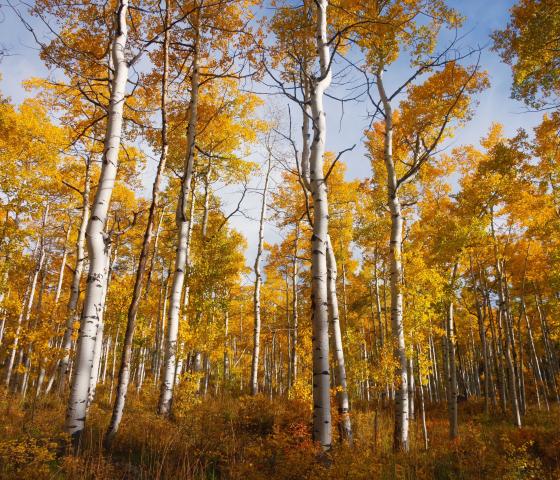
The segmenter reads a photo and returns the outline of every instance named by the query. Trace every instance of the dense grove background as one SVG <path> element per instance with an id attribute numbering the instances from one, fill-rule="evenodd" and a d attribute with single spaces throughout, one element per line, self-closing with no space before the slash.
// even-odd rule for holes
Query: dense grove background
<path id="1" fill-rule="evenodd" d="M 48 73 L 24 81 L 27 98 L 19 103 L 0 92 L 0 478 L 386 479 L 560 479 L 560 70 L 560 3 L 556 0 L 519 0 L 483 45 L 470 36 L 459 5 L 441 0 L 318 1 L 196 0 L 155 2 L 38 0 L 33 4 L 0 3 L 0 12 L 22 27 Z M 511 95 L 519 130 L 488 116 L 483 97 L 494 81 L 492 68 L 499 60 L 511 69 Z M 478 140 L 465 144 L 461 131 L 481 121 L 491 126 Z M 0 46 L 2 78 L 10 78 L 10 44 Z M 356 162 L 368 173 L 355 178 Z"/>

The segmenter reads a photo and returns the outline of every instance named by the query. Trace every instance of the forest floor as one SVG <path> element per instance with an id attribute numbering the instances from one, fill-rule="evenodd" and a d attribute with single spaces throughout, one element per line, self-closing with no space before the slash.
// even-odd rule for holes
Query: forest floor
<path id="1" fill-rule="evenodd" d="M 81 455 L 73 456 L 67 453 L 67 439 L 63 432 L 64 404 L 56 394 L 40 399 L 19 400 L 0 392 L 0 479 L 233 479 L 428 479 L 445 480 L 474 479 L 560 479 L 560 411 L 556 405 L 548 412 L 529 408 L 522 429 L 516 429 L 500 414 L 484 415 L 481 402 L 465 402 L 460 405 L 460 432 L 458 440 L 449 441 L 445 404 L 433 405 L 427 409 L 427 425 L 430 441 L 429 450 L 424 450 L 422 429 L 419 419 L 411 424 L 411 450 L 408 455 L 391 453 L 391 414 L 389 409 L 380 409 L 375 422 L 375 413 L 355 405 L 353 415 L 354 447 L 336 443 L 328 458 L 319 460 L 318 451 L 310 439 L 310 411 L 307 403 L 284 399 L 271 400 L 265 396 L 198 400 L 185 397 L 176 401 L 174 419 L 166 420 L 155 415 L 156 393 L 153 389 L 139 396 L 131 392 L 122 426 L 110 453 L 102 451 L 102 434 L 108 423 L 110 412 L 108 401 L 101 400 L 91 410 Z M 101 389 L 100 398 L 107 398 Z"/>

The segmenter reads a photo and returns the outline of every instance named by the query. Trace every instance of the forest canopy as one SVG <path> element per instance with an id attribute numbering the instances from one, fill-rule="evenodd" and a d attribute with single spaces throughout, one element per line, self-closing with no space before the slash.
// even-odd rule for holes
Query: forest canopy
<path id="1" fill-rule="evenodd" d="M 418 0 L 115 0 L 7 2 L 0 4 L 0 405 L 4 419 L 0 432 L 0 478 L 365 479 L 560 479 L 560 1 L 522 0 L 503 2 Z"/>

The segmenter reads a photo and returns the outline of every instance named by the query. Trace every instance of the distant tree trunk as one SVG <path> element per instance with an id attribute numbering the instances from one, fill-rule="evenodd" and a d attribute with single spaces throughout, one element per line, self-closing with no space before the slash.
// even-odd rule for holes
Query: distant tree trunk
<path id="1" fill-rule="evenodd" d="M 159 414 L 166 416 L 170 414 L 173 393 L 177 356 L 177 343 L 182 294 L 185 277 L 185 270 L 187 263 L 187 247 L 190 224 L 191 220 L 188 215 L 188 202 L 194 166 L 196 134 L 198 118 L 199 86 L 200 88 L 199 73 L 200 35 L 198 22 L 199 10 L 195 14 L 193 29 L 194 36 L 193 55 L 191 74 L 191 96 L 189 104 L 189 118 L 187 130 L 187 149 L 185 157 L 184 170 L 176 213 L 176 219 L 178 234 L 172 287 L 171 292 L 165 349 L 165 366 L 161 386 L 158 407 Z"/>
<path id="2" fill-rule="evenodd" d="M 543 389 L 543 396 L 546 402 L 547 410 L 549 409 L 548 400 L 548 391 L 546 383 L 543 378 L 539 358 L 536 349 L 533 336 L 531 324 L 527 315 L 526 309 L 527 308 L 523 307 L 523 316 L 524 314 L 527 330 L 527 335 L 529 340 L 529 344 L 532 357 L 533 369 L 536 382 L 536 390 L 537 398 L 540 408 L 539 394 L 538 389 L 541 385 Z"/>
<path id="3" fill-rule="evenodd" d="M 146 285 L 144 293 L 145 298 L 147 298 L 150 290 L 151 284 L 151 280 L 155 266 L 158 255 L 158 248 L 160 235 L 164 216 L 166 212 L 166 206 L 162 207 L 155 235 L 153 251 L 146 281 Z"/>
<path id="4" fill-rule="evenodd" d="M 18 348 L 19 338 L 22 324 L 27 324 L 29 321 L 33 304 L 38 279 L 44 264 L 46 255 L 45 248 L 44 230 L 48 219 L 49 211 L 49 204 L 47 204 L 43 213 L 41 233 L 34 255 L 36 258 L 35 268 L 26 292 L 24 298 L 22 309 L 18 317 L 18 320 L 11 349 L 11 353 L 8 362 L 5 385 L 9 388 L 16 356 Z"/>
<path id="5" fill-rule="evenodd" d="M 87 241 L 89 260 L 89 270 L 78 341 L 78 349 L 75 362 L 74 375 L 66 415 L 66 430 L 72 437 L 77 448 L 85 426 L 86 414 L 86 407 L 90 377 L 93 364 L 93 353 L 99 317 L 104 307 L 102 303 L 104 279 L 104 272 L 107 250 L 105 227 L 113 188 L 116 177 L 123 120 L 123 112 L 129 67 L 126 59 L 128 0 L 119 0 L 116 15 L 116 29 L 111 52 L 114 70 L 114 76 L 112 82 L 104 151 L 100 176 L 93 206 L 87 229 Z"/>
<path id="6" fill-rule="evenodd" d="M 486 335 L 484 324 L 484 318 L 483 313 L 479 299 L 477 284 L 475 277 L 471 259 L 470 269 L 473 291 L 475 299 L 475 305 L 477 314 L 478 328 L 483 360 L 484 378 L 484 399 L 485 413 L 489 414 L 490 386 L 490 373 Z"/>
<path id="7" fill-rule="evenodd" d="M 161 87 L 161 151 L 152 190 L 152 198 L 150 206 L 140 254 L 139 258 L 131 301 L 128 309 L 127 322 L 123 344 L 123 349 L 119 371 L 116 396 L 111 418 L 104 440 L 106 448 L 110 447 L 112 440 L 117 433 L 124 410 L 130 377 L 130 369 L 134 334 L 139 306 L 142 294 L 143 282 L 150 249 L 154 233 L 154 225 L 156 213 L 159 204 L 160 194 L 167 158 L 168 149 L 167 126 L 167 102 L 169 50 L 169 32 L 168 27 L 170 19 L 169 4 L 166 0 L 164 19 L 164 35 L 162 48 L 163 64 Z"/>
<path id="8" fill-rule="evenodd" d="M 110 404 L 112 400 L 113 393 L 115 380 L 115 371 L 116 365 L 117 351 L 119 340 L 120 325 L 117 325 L 117 330 L 115 336 L 115 340 L 113 346 L 112 358 L 111 381 L 108 404 Z"/>
<path id="9" fill-rule="evenodd" d="M 498 248 L 494 228 L 493 212 L 491 209 L 491 229 L 493 241 L 495 268 L 499 303 L 498 307 L 498 327 L 504 322 L 504 335 L 505 339 L 504 352 L 508 375 L 508 386 L 513 422 L 515 426 L 521 427 L 521 417 L 519 409 L 519 404 L 516 369 L 514 358 L 511 357 L 515 355 L 513 341 L 513 332 L 507 298 L 507 281 L 505 277 L 504 265 L 498 255 Z"/>
<path id="10" fill-rule="evenodd" d="M 66 229 L 66 235 L 63 247 L 62 256 L 58 277 L 57 286 L 55 291 L 54 304 L 55 308 L 57 306 L 60 298 L 64 276 L 64 273 L 66 265 L 68 253 L 68 241 L 70 236 L 71 230 L 71 222 Z"/>
<path id="11" fill-rule="evenodd" d="M 298 261 L 297 257 L 298 253 L 299 231 L 299 223 L 296 224 L 294 243 L 294 249 L 292 263 L 292 321 L 291 344 L 291 353 L 290 357 L 291 361 L 290 369 L 291 377 L 290 376 L 291 381 L 289 387 L 293 386 L 297 380 L 298 370 L 297 345 L 298 345 Z"/>
<path id="12" fill-rule="evenodd" d="M 409 381 L 408 384 L 408 391 L 409 413 L 409 418 L 414 421 L 416 417 L 415 414 L 415 393 L 414 370 L 414 359 L 409 357 L 408 362 L 408 367 L 407 372 Z"/>
<path id="13" fill-rule="evenodd" d="M 424 382 L 421 368 L 419 360 L 420 348 L 417 344 L 417 352 L 418 374 L 419 385 L 420 397 L 420 412 L 422 424 L 423 437 L 424 441 L 424 449 L 427 451 L 429 447 L 429 441 L 427 428 L 425 411 L 424 390 Z"/>
<path id="14" fill-rule="evenodd" d="M 557 403 L 560 403 L 560 396 L 556 379 L 557 371 L 557 358 L 553 351 L 550 343 L 548 326 L 546 317 L 543 310 L 541 294 L 537 291 L 535 295 L 535 300 L 538 316 L 540 321 L 542 340 L 545 352 L 548 377 L 551 381 L 553 391 L 554 391 Z"/>
<path id="15" fill-rule="evenodd" d="M 382 79 L 381 70 L 376 77 L 379 94 L 383 105 L 385 119 L 384 146 L 384 160 L 387 170 L 388 203 L 391 215 L 390 258 L 391 321 L 395 346 L 395 357 L 398 362 L 395 373 L 399 380 L 395 397 L 395 417 L 393 450 L 409 451 L 409 434 L 408 387 L 407 360 L 403 321 L 402 266 L 402 240 L 403 220 L 399 195 L 399 188 L 393 154 L 393 117 L 392 107 L 387 97 Z"/>
<path id="16" fill-rule="evenodd" d="M 334 344 L 334 355 L 337 374 L 336 379 L 338 410 L 340 418 L 339 429 L 342 438 L 352 444 L 352 429 L 349 412 L 349 403 L 346 372 L 339 317 L 338 303 L 336 286 L 337 274 L 336 258 L 333 249 L 329 235 L 327 242 L 327 270 L 328 292 L 328 299 L 330 319 Z"/>
<path id="17" fill-rule="evenodd" d="M 266 206 L 269 180 L 272 166 L 272 157 L 270 151 L 269 154 L 267 168 L 262 196 L 258 236 L 257 253 L 254 265 L 255 281 L 253 295 L 254 319 L 253 346 L 250 383 L 251 383 L 251 395 L 256 395 L 258 392 L 258 372 L 260 345 L 261 321 L 261 313 L 260 294 L 262 279 L 260 264 L 262 253 L 264 237 L 264 222 L 266 215 Z"/>
<path id="18" fill-rule="evenodd" d="M 91 167 L 91 157 L 86 158 L 84 186 L 82 193 L 82 211 L 76 246 L 76 257 L 66 315 L 66 322 L 62 345 L 64 355 L 59 363 L 58 382 L 59 393 L 63 392 L 68 376 L 68 370 L 70 358 L 70 353 L 72 345 L 72 337 L 74 329 L 74 325 L 79 319 L 79 314 L 77 309 L 80 293 L 80 285 L 85 262 L 86 233 L 89 220 L 90 210 Z"/>
<path id="19" fill-rule="evenodd" d="M 454 301 L 453 299 L 456 274 L 458 266 L 456 262 L 451 275 L 450 288 L 450 299 L 448 305 L 446 328 L 446 340 L 448 356 L 448 383 L 447 387 L 448 399 L 449 431 L 449 435 L 451 439 L 455 439 L 458 434 L 457 389 L 457 377 L 456 354 L 455 334 L 454 311 Z"/>
<path id="20" fill-rule="evenodd" d="M 229 379 L 230 361 L 230 357 L 229 353 L 230 349 L 229 328 L 229 312 L 227 309 L 224 313 L 224 341 L 223 364 L 224 388 L 224 392 L 225 390 Z"/>
<path id="21" fill-rule="evenodd" d="M 106 299 L 110 283 L 111 259 L 111 247 L 109 244 L 109 249 L 107 253 L 106 264 L 104 276 L 105 280 L 103 290 L 103 294 L 101 304 L 104 306 L 99 316 L 97 331 L 95 335 L 95 341 L 93 353 L 93 359 L 90 377 L 90 380 L 86 410 L 90 407 L 95 397 L 96 389 L 98 381 L 99 371 L 100 366 L 103 340 L 104 322 Z"/>
<path id="22" fill-rule="evenodd" d="M 378 325 L 380 347 L 383 348 L 385 340 L 384 334 L 384 330 L 382 322 L 382 313 L 381 300 L 379 288 L 379 282 L 377 264 L 377 247 L 376 249 L 374 259 L 374 280 L 375 302 L 375 308 Z"/>

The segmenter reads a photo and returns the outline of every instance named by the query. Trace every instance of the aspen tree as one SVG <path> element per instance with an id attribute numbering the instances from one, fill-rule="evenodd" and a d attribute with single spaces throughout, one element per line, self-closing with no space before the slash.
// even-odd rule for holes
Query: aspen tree
<path id="1" fill-rule="evenodd" d="M 70 353 L 74 323 L 78 321 L 77 309 L 80 293 L 80 285 L 85 262 L 86 232 L 89 220 L 90 206 L 91 170 L 91 157 L 87 156 L 85 160 L 85 174 L 83 191 L 81 192 L 82 202 L 80 225 L 76 242 L 76 258 L 72 278 L 70 290 L 70 294 L 67 306 L 65 330 L 62 342 L 62 347 L 64 355 L 59 364 L 58 373 L 59 390 L 63 391 L 68 374 L 68 367 L 70 359 Z"/>
<path id="2" fill-rule="evenodd" d="M 340 423 L 339 427 L 342 438 L 352 444 L 352 429 L 349 412 L 349 403 L 345 361 L 344 358 L 342 338 L 339 315 L 338 302 L 336 288 L 337 272 L 336 259 L 331 242 L 330 235 L 327 241 L 327 271 L 329 314 L 334 342 L 334 353 L 336 369 L 336 380 L 337 390 L 338 412 L 340 416 Z"/>
<path id="3" fill-rule="evenodd" d="M 204 0 L 195 2 L 194 19 L 192 23 L 194 37 L 192 55 L 191 75 L 190 79 L 191 91 L 188 110 L 188 123 L 186 135 L 187 146 L 185 157 L 183 175 L 176 210 L 177 238 L 177 246 L 169 304 L 164 366 L 157 412 L 162 415 L 169 415 L 172 401 L 177 359 L 177 343 L 181 305 L 181 300 L 185 278 L 185 270 L 187 263 L 188 236 L 190 227 L 190 220 L 188 214 L 188 203 L 194 167 L 196 138 L 198 119 L 198 110 L 200 82 L 199 78 L 200 32 L 200 11 L 203 6 Z"/>
<path id="4" fill-rule="evenodd" d="M 120 0 L 115 13 L 115 29 L 111 52 L 114 75 L 111 87 L 111 94 L 101 173 L 86 233 L 89 262 L 89 268 L 78 342 L 78 348 L 66 416 L 66 431 L 72 436 L 75 446 L 80 442 L 85 424 L 89 383 L 93 361 L 92 357 L 100 314 L 105 305 L 101 304 L 103 293 L 104 273 L 107 251 L 105 227 L 112 192 L 116 177 L 122 128 L 126 86 L 129 66 L 125 56 L 127 41 L 127 26 L 128 0 Z"/>
<path id="5" fill-rule="evenodd" d="M 154 234 L 154 227 L 156 212 L 159 205 L 159 200 L 167 158 L 169 146 L 167 132 L 168 125 L 167 116 L 167 105 L 169 66 L 169 51 L 170 33 L 169 29 L 170 19 L 170 10 L 169 1 L 166 1 L 164 13 L 162 53 L 163 61 L 163 69 L 161 77 L 161 151 L 156 173 L 152 188 L 152 197 L 137 268 L 132 297 L 127 316 L 127 324 L 123 344 L 123 351 L 119 370 L 116 397 L 111 419 L 105 435 L 105 446 L 110 447 L 113 438 L 117 432 L 123 414 L 130 376 L 130 367 L 132 355 L 132 345 L 138 310 L 141 301 L 143 284 L 150 249 Z"/>
<path id="6" fill-rule="evenodd" d="M 313 137 L 310 149 L 309 164 L 310 170 L 309 181 L 313 204 L 312 265 L 312 314 L 313 336 L 313 437 L 326 450 L 330 449 L 332 442 L 332 427 L 330 405 L 330 377 L 328 323 L 327 255 L 328 233 L 328 205 L 327 188 L 324 177 L 324 157 L 326 138 L 326 115 L 323 104 L 324 94 L 331 82 L 332 77 L 330 51 L 327 35 L 328 20 L 327 16 L 328 0 L 320 0 L 315 3 L 316 9 L 316 43 L 319 62 L 319 73 L 311 79 L 310 96 Z"/>
<path id="7" fill-rule="evenodd" d="M 255 277 L 253 296 L 254 318 L 253 345 L 250 382 L 251 388 L 251 395 L 256 395 L 258 392 L 258 372 L 260 345 L 261 325 L 261 290 L 262 278 L 260 262 L 262 254 L 264 235 L 264 222 L 266 217 L 267 197 L 269 185 L 269 181 L 272 168 L 272 152 L 269 150 L 268 155 L 266 171 L 262 195 L 258 235 L 257 252 L 253 268 Z"/>

